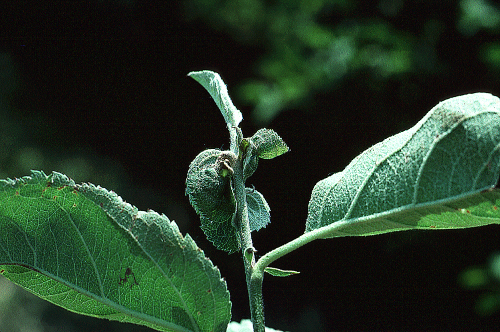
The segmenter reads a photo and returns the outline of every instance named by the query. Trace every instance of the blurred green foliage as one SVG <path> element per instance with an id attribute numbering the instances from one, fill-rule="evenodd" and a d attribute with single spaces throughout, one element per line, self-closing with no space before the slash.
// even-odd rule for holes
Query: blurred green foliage
<path id="1" fill-rule="evenodd" d="M 266 125 L 280 112 L 287 108 L 306 106 L 315 93 L 332 89 L 341 84 L 346 75 L 366 70 L 374 86 L 390 77 L 397 79 L 411 73 L 432 73 L 446 64 L 438 57 L 436 47 L 447 22 L 432 16 L 419 28 L 402 28 L 395 25 L 409 1 L 399 0 L 381 0 L 370 15 L 364 14 L 366 4 L 360 1 L 332 0 L 236 0 L 226 1 L 186 0 L 185 9 L 190 19 L 200 18 L 217 30 L 227 31 L 236 41 L 264 48 L 264 53 L 254 68 L 259 78 L 243 82 L 239 88 L 239 98 L 255 107 L 252 116 L 257 125 Z M 500 9 L 486 0 L 462 0 L 456 4 L 458 13 L 456 28 L 464 36 L 469 37 L 482 30 L 497 35 L 500 28 Z M 480 55 L 483 61 L 495 68 L 500 68 L 500 43 L 486 44 Z"/>
<path id="2" fill-rule="evenodd" d="M 490 316 L 497 313 L 500 309 L 500 252 L 496 252 L 491 255 L 488 263 L 482 266 L 471 266 L 459 275 L 459 284 L 466 289 L 480 292 L 475 307 L 475 312 L 482 316 Z"/>
<path id="3" fill-rule="evenodd" d="M 461 33 L 467 36 L 472 36 L 483 29 L 494 33 L 498 33 L 500 29 L 500 10 L 498 6 L 487 0 L 462 0 L 460 3 L 461 15 L 458 21 L 458 28 Z"/>

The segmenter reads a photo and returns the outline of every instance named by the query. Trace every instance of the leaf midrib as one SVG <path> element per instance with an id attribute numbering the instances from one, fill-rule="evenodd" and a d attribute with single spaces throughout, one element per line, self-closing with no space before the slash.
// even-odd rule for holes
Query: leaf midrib
<path id="1" fill-rule="evenodd" d="M 425 208 L 440 207 L 444 209 L 449 209 L 450 213 L 457 210 L 447 205 L 450 203 L 455 202 L 473 196 L 480 194 L 483 192 L 491 190 L 494 186 L 483 187 L 472 192 L 468 192 L 463 194 L 445 198 L 445 199 L 438 200 L 416 204 L 410 204 L 392 209 L 370 215 L 352 218 L 343 218 L 337 221 L 317 229 L 320 232 L 325 234 L 320 238 L 327 238 L 334 234 L 341 234 L 345 236 L 353 236 L 356 234 L 344 233 L 340 231 L 340 230 L 353 224 L 361 224 L 365 222 L 370 222 L 374 219 L 384 218 L 397 213 L 405 213 L 411 210 L 417 210 Z M 419 228 L 396 221 L 388 220 L 387 221 L 399 226 L 402 228 L 413 229 L 417 229 Z M 482 216 L 475 216 L 476 218 L 496 220 L 491 223 L 498 223 L 498 218 L 490 218 Z M 330 227 L 332 231 L 327 231 Z"/>
<path id="2" fill-rule="evenodd" d="M 36 251 L 29 240 L 26 237 L 26 232 L 21 229 L 20 230 L 34 254 L 34 263 L 33 267 L 42 274 L 67 286 L 72 289 L 108 306 L 115 309 L 123 314 L 156 324 L 163 327 L 171 329 L 174 331 L 185 332 L 199 331 L 192 315 L 176 286 L 172 284 L 171 279 L 167 277 L 165 272 L 137 241 L 135 241 L 156 267 L 175 290 L 185 310 L 189 315 L 192 325 L 195 329 L 186 329 L 181 326 L 173 324 L 145 313 L 132 310 L 110 299 L 105 295 L 100 273 L 94 258 L 90 252 L 89 248 L 82 234 L 68 211 L 56 200 L 43 197 L 20 196 L 24 199 L 31 200 L 37 200 L 41 199 L 55 204 L 64 213 L 71 223 L 72 227 L 76 230 L 80 241 L 81 241 L 90 260 L 98 283 L 100 294 L 96 294 L 88 290 L 66 280 L 46 270 L 39 267 L 36 260 Z M 26 266 L 24 262 L 15 262 L 11 260 L 10 265 Z M 84 196 L 84 199 L 93 204 L 91 200 Z M 116 222 L 108 213 L 105 214 Z M 130 235 L 129 231 L 125 231 Z M 17 227 L 19 226 L 14 223 Z M 124 228 L 120 225 L 122 229 Z"/>

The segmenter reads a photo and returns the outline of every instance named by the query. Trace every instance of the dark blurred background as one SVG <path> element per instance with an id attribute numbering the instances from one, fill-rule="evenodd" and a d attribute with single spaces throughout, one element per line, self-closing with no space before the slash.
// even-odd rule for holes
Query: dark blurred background
<path id="1" fill-rule="evenodd" d="M 152 209 L 176 221 L 184 234 L 188 232 L 220 269 L 228 284 L 233 304 L 233 321 L 250 317 L 241 256 L 216 251 L 199 229 L 199 220 L 184 195 L 184 182 L 189 163 L 203 148 L 228 148 L 228 135 L 222 116 L 206 91 L 186 74 L 190 71 L 208 69 L 221 73 L 235 104 L 243 113 L 242 131 L 247 137 L 263 126 L 276 130 L 290 147 L 292 151 L 271 161 L 261 161 L 258 171 L 247 181 L 263 194 L 271 207 L 272 223 L 254 235 L 254 244 L 261 255 L 303 233 L 311 190 L 316 182 L 344 168 L 352 158 L 376 142 L 410 127 L 440 101 L 460 94 L 482 91 L 500 95 L 500 5 L 488 0 L 434 1 L 381 0 L 377 1 L 317 0 L 209 0 L 161 1 L 104 0 L 92 1 L 8 2 L 0 11 L 0 178 L 28 176 L 30 169 L 63 172 L 77 182 L 92 182 L 114 191 L 141 210 Z M 292 331 L 335 331 L 358 330 L 400 331 L 421 330 L 496 330 L 500 324 L 499 230 L 498 225 L 474 229 L 436 232 L 402 232 L 373 237 L 332 239 L 312 243 L 275 262 L 276 267 L 301 271 L 301 275 L 285 278 L 267 276 L 263 284 L 267 326 Z M 43 301 L 0 278 L 0 331 L 150 331 L 146 328 L 78 316 Z"/>

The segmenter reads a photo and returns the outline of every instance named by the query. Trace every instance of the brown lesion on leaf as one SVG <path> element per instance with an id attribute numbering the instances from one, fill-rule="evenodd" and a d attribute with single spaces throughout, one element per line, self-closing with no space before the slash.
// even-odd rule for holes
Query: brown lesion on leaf
<path id="1" fill-rule="evenodd" d="M 123 285 L 128 282 L 130 283 L 130 287 L 131 289 L 134 285 L 138 285 L 139 284 L 137 281 L 134 273 L 130 267 L 125 268 L 124 277 L 119 276 L 119 280 L 118 284 L 121 285 Z"/>

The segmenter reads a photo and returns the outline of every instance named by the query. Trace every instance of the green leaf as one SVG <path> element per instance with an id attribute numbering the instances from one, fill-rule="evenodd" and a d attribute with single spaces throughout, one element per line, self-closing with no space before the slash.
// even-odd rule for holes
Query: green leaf
<path id="1" fill-rule="evenodd" d="M 90 184 L 77 185 L 65 176 L 55 172 L 48 176 L 41 172 L 32 172 L 31 176 L 13 180 L 0 180 L 0 269 L 7 278 L 40 297 L 79 314 L 144 325 L 162 331 L 224 331 L 229 322 L 231 305 L 225 281 L 221 279 L 220 272 L 196 245 L 189 235 L 183 237 L 176 224 L 165 216 L 151 211 L 139 211 L 112 192 Z"/>
<path id="2" fill-rule="evenodd" d="M 300 272 L 292 270 L 283 270 L 276 268 L 271 267 L 267 267 L 263 270 L 266 272 L 274 276 L 281 277 L 287 277 L 292 275 L 299 274 Z"/>
<path id="3" fill-rule="evenodd" d="M 258 156 L 256 152 L 255 146 L 250 143 L 249 139 L 243 139 L 242 142 L 243 143 L 248 146 L 245 146 L 243 164 L 243 173 L 244 181 L 246 181 L 249 177 L 253 175 L 256 170 L 258 166 L 259 157 Z"/>
<path id="4" fill-rule="evenodd" d="M 222 151 L 214 149 L 209 149 L 200 153 L 190 164 L 186 180 L 186 194 L 189 198 L 191 204 L 195 210 L 200 215 L 201 227 L 210 242 L 212 242 L 216 248 L 232 253 L 238 251 L 241 246 L 239 240 L 237 230 L 233 223 L 233 217 L 236 212 L 236 203 L 231 184 L 231 177 L 232 167 L 237 157 L 229 151 Z"/>
<path id="5" fill-rule="evenodd" d="M 255 146 L 257 155 L 263 159 L 271 159 L 281 155 L 289 151 L 289 148 L 279 135 L 275 131 L 271 129 L 262 128 L 255 133 L 249 140 Z"/>
<path id="6" fill-rule="evenodd" d="M 229 210 L 231 215 L 235 212 L 235 204 L 230 184 L 230 178 L 226 172 L 227 170 L 223 165 L 225 158 L 225 152 L 215 149 L 207 149 L 198 154 L 190 164 L 187 175 L 186 182 L 186 194 L 189 198 L 191 204 L 197 213 L 210 217 L 218 214 L 219 210 Z"/>
<path id="7" fill-rule="evenodd" d="M 257 231 L 265 227 L 270 223 L 270 208 L 263 195 L 254 189 L 246 188 L 246 197 L 248 212 L 250 228 L 251 231 Z"/>
<path id="8" fill-rule="evenodd" d="M 205 70 L 203 71 L 191 72 L 187 74 L 198 82 L 208 91 L 219 108 L 228 126 L 237 127 L 243 118 L 241 113 L 233 104 L 228 93 L 227 87 L 221 78 L 220 75 L 211 71 Z"/>
<path id="9" fill-rule="evenodd" d="M 373 146 L 354 159 L 343 171 L 318 182 L 313 189 L 306 226 L 306 232 L 325 227 L 323 237 L 362 235 L 371 235 L 409 229 L 444 229 L 473 227 L 500 222 L 499 203 L 499 191 L 490 189 L 497 183 L 500 167 L 500 99 L 489 94 L 477 93 L 452 98 L 438 104 L 414 127 Z"/>
<path id="10" fill-rule="evenodd" d="M 239 250 L 241 246 L 238 234 L 235 226 L 228 214 L 221 214 L 217 215 L 220 219 L 214 221 L 213 219 L 209 219 L 203 216 L 200 216 L 201 224 L 201 228 L 207 237 L 207 238 L 217 249 L 225 251 L 230 254 L 235 252 Z"/>
<path id="11" fill-rule="evenodd" d="M 258 166 L 258 162 L 259 158 L 266 159 L 271 159 L 289 151 L 288 147 L 277 133 L 270 129 L 263 128 L 257 131 L 252 137 L 243 139 L 240 147 L 244 153 L 243 167 L 244 173 L 244 180 L 248 179 L 256 170 Z"/>

